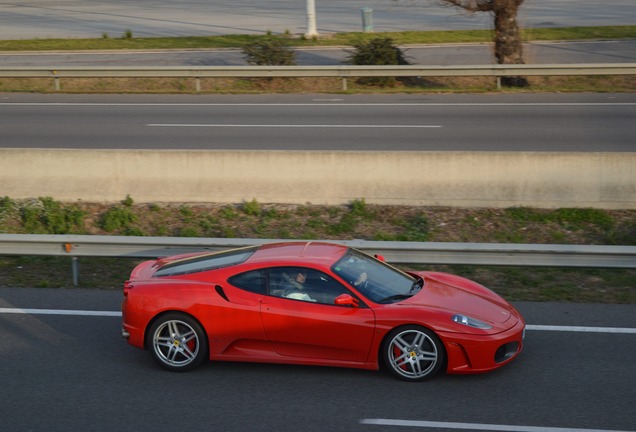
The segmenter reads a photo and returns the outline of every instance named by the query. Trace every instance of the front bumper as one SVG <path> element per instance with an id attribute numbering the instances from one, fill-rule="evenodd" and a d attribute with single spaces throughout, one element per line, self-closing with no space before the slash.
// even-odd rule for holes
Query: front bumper
<path id="1" fill-rule="evenodd" d="M 518 319 L 517 323 L 510 329 L 494 335 L 478 335 L 441 332 L 439 334 L 445 345 L 448 357 L 447 374 L 480 373 L 496 369 L 512 361 L 522 350 L 525 325 L 524 319 Z"/>

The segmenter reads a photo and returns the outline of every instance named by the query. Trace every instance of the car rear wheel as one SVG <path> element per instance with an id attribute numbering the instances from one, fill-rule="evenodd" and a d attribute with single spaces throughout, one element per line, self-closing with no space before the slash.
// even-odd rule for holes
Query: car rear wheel
<path id="1" fill-rule="evenodd" d="M 207 336 L 201 327 L 194 319 L 187 315 L 178 313 L 171 313 L 161 317 L 153 323 L 148 334 L 149 340 L 148 346 L 154 359 L 163 367 L 172 371 L 185 371 L 193 369 L 201 363 L 207 355 L 208 349 Z"/>
<path id="2" fill-rule="evenodd" d="M 444 363 L 446 354 L 443 345 L 437 336 L 432 331 L 420 326 L 405 326 L 393 330 L 387 337 L 382 349 L 384 362 L 391 373 L 401 379 L 409 381 L 422 381 L 433 377 L 440 369 Z"/>

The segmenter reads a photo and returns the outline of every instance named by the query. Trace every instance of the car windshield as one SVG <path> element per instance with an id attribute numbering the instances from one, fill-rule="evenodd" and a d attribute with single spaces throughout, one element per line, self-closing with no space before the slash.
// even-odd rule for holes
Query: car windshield
<path id="1" fill-rule="evenodd" d="M 377 303 L 394 303 L 410 297 L 422 288 L 423 280 L 414 278 L 407 274 L 385 263 L 354 249 L 350 249 L 347 253 L 331 267 L 332 271 L 348 283 L 356 290 L 369 299 Z"/>

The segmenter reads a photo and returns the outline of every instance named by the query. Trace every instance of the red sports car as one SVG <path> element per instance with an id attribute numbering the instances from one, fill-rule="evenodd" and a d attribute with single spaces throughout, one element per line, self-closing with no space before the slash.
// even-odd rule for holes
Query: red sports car
<path id="1" fill-rule="evenodd" d="M 143 262 L 137 266 L 124 286 L 122 334 L 132 346 L 149 350 L 156 361 L 169 371 L 191 370 L 205 359 L 348 367 L 375 370 L 383 365 L 398 378 L 414 382 L 430 378 L 443 368 L 449 373 L 477 373 L 492 370 L 509 362 L 521 351 L 525 325 L 523 318 L 509 303 L 483 286 L 458 276 L 436 272 L 403 272 L 378 259 L 343 245 L 321 242 L 287 242 L 235 249 L 222 252 L 187 254 Z"/>

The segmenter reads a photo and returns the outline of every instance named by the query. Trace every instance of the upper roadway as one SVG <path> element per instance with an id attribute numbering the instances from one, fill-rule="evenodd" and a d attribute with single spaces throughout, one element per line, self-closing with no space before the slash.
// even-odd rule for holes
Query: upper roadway
<path id="1" fill-rule="evenodd" d="M 223 95 L 51 95 L 5 94 L 0 101 L 0 148 L 258 149 L 309 150 L 578 151 L 633 152 L 636 148 L 636 135 L 633 126 L 636 115 L 636 94 L 405 95 L 379 96 L 327 95 L 271 95 L 249 96 Z M 116 38 L 129 29 L 138 37 L 195 35 L 202 34 L 258 33 L 269 30 L 303 33 L 305 22 L 304 2 L 285 0 L 258 4 L 247 0 L 221 0 L 213 2 L 156 0 L 151 9 L 141 0 L 90 2 L 79 0 L 53 2 L 41 0 L 0 2 L 0 39 L 59 37 L 98 37 L 105 32 Z M 317 1 L 318 29 L 321 33 L 359 30 L 360 6 L 373 7 L 375 31 L 491 28 L 490 14 L 466 15 L 430 1 L 344 0 L 335 4 Z M 78 53 L 0 53 L 0 66 L 189 65 L 226 65 L 245 64 L 239 50 L 201 51 Z M 575 8 L 566 0 L 536 0 L 524 2 L 517 18 L 523 27 L 635 24 L 636 6 L 633 0 L 613 0 L 606 2 L 579 0 Z M 526 44 L 525 50 L 527 63 L 615 63 L 636 61 L 636 40 Z M 481 64 L 493 62 L 490 44 L 410 47 L 407 53 L 416 64 Z M 347 54 L 343 49 L 306 49 L 299 52 L 298 64 L 340 64 Z"/>
<path id="2" fill-rule="evenodd" d="M 304 34 L 307 29 L 306 0 L 218 0 L 212 1 L 190 0 L 153 0 L 121 0 L 99 1 L 77 0 L 0 0 L 0 39 L 65 38 L 98 38 L 103 36 L 120 37 L 129 30 L 136 37 L 217 35 L 236 34 L 281 33 Z M 361 7 L 370 7 L 373 11 L 373 30 L 378 31 L 486 29 L 492 28 L 492 16 L 487 13 L 466 14 L 462 9 L 450 7 L 437 0 L 343 0 L 337 1 L 315 0 L 318 34 L 325 35 L 338 32 L 362 31 Z M 522 4 L 517 17 L 520 25 L 525 28 L 624 25 L 636 24 L 636 5 L 634 0 L 527 0 Z"/>
<path id="3" fill-rule="evenodd" d="M 197 49 L 199 50 L 91 51 L 70 52 L 66 51 L 47 52 L 0 52 L 0 67 L 58 67 L 109 66 L 113 67 L 130 66 L 232 66 L 248 65 L 244 55 L 240 49 Z M 524 57 L 527 64 L 613 63 L 636 63 L 636 39 L 631 40 L 540 42 L 532 42 L 524 44 Z M 410 45 L 402 48 L 410 63 L 422 65 L 477 65 L 494 63 L 491 44 L 443 44 L 439 45 Z M 345 47 L 310 47 L 296 49 L 296 61 L 298 65 L 342 65 L 353 49 Z"/>

